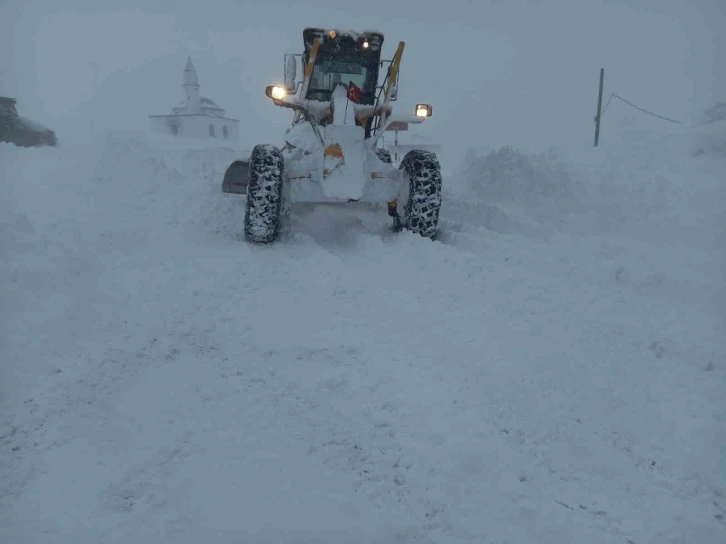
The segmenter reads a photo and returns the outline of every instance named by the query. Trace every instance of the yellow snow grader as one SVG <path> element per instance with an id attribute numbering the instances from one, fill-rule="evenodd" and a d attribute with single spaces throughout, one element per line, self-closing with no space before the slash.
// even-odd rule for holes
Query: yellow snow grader
<path id="1" fill-rule="evenodd" d="M 261 144 L 254 147 L 248 160 L 234 161 L 227 170 L 222 184 L 224 193 L 246 194 L 244 229 L 245 239 L 253 243 L 270 243 L 278 238 L 282 219 L 290 214 L 292 202 L 385 202 L 395 230 L 406 229 L 426 237 L 433 237 L 437 231 L 441 198 L 442 181 L 439 161 L 434 152 L 423 150 L 410 150 L 396 168 L 389 152 L 377 145 L 390 124 L 398 122 L 421 123 L 433 114 L 430 104 L 416 104 L 413 114 L 394 115 L 391 103 L 397 99 L 400 65 L 405 43 L 400 41 L 391 61 L 381 61 L 384 36 L 378 32 L 358 32 L 306 27 L 303 31 L 304 53 L 285 55 L 284 85 L 266 87 L 266 93 L 275 105 L 292 109 L 293 121 L 285 134 L 285 144 L 282 148 L 269 144 Z M 295 81 L 299 56 L 303 70 L 302 81 Z M 379 73 L 386 63 L 387 69 L 380 84 Z M 403 216 L 399 216 L 399 202 L 403 202 Z"/>

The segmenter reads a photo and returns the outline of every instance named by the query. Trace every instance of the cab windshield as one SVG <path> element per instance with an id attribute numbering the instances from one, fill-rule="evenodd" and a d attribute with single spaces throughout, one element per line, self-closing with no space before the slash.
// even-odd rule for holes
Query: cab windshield
<path id="1" fill-rule="evenodd" d="M 313 71 L 309 88 L 312 93 L 318 93 L 323 92 L 329 97 L 331 93 L 338 84 L 342 84 L 347 87 L 352 82 L 358 87 L 362 89 L 366 86 L 367 72 L 367 68 L 359 63 L 353 62 L 334 61 L 330 62 L 324 60 L 315 65 Z"/>
<path id="2" fill-rule="evenodd" d="M 361 90 L 360 99 L 361 104 L 374 104 L 378 82 L 380 58 L 383 35 L 375 33 L 352 35 L 332 32 L 322 29 L 306 28 L 303 33 L 305 52 L 303 56 L 303 66 L 307 63 L 315 38 L 319 39 L 319 46 L 306 96 L 308 100 L 329 101 L 335 87 L 340 84 L 348 87 L 351 82 Z"/>

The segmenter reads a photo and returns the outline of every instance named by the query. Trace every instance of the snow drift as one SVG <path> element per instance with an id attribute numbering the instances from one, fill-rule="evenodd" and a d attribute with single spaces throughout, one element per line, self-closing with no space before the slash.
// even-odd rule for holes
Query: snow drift
<path id="1" fill-rule="evenodd" d="M 440 241 L 389 232 L 385 212 L 374 207 L 299 206 L 278 245 L 258 247 L 241 242 L 244 196 L 221 194 L 221 177 L 239 149 L 181 147 L 134 134 L 108 134 L 87 148 L 20 149 L 0 144 L 2 199 L 0 293 L 3 311 L 0 540 L 8 542 L 471 542 L 724 542 L 726 348 L 723 331 L 724 156 L 694 153 L 705 127 L 641 146 L 568 158 L 564 153 L 529 154 L 509 147 L 465 164 L 445 193 Z"/>

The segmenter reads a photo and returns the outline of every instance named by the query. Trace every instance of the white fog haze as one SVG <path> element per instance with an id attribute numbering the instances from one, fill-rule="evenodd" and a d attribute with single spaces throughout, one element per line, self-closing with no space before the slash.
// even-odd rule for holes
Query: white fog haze
<path id="1" fill-rule="evenodd" d="M 0 21 L 4 53 L 0 57 L 3 93 L 21 98 L 20 106 L 43 123 L 52 125 L 64 139 L 108 128 L 146 128 L 148 114 L 165 113 L 181 99 L 181 71 L 189 55 L 199 71 L 202 90 L 242 123 L 241 142 L 248 146 L 261 142 L 279 142 L 291 114 L 270 104 L 263 88 L 282 79 L 283 53 L 302 51 L 302 27 L 315 26 L 381 30 L 385 35 L 384 58 L 391 57 L 399 40 L 407 42 L 402 64 L 399 108 L 411 108 L 419 100 L 434 105 L 433 119 L 410 132 L 442 143 L 447 166 L 458 161 L 467 147 L 494 147 L 504 144 L 520 144 L 543 150 L 549 145 L 588 145 L 592 139 L 600 67 L 606 70 L 605 97 L 614 92 L 651 111 L 685 122 L 726 95 L 726 78 L 718 52 L 726 51 L 726 10 L 719 0 L 639 0 L 612 2 L 591 0 L 511 1 L 451 1 L 444 3 L 413 4 L 374 0 L 366 2 L 262 2 L 218 0 L 213 3 L 148 1 L 24 1 L 4 0 Z M 603 143 L 607 141 L 635 112 L 616 102 L 603 125 Z M 637 115 L 639 130 L 661 130 L 665 122 Z"/>
<path id="2" fill-rule="evenodd" d="M 0 0 L 0 544 L 364 543 L 437 544 L 725 544 L 726 531 L 726 0 L 450 0 L 442 2 L 347 1 Z M 376 144 L 362 118 L 381 120 L 388 113 L 354 97 L 369 92 L 374 43 L 324 38 L 311 92 L 331 99 L 302 101 L 264 90 L 283 83 L 283 54 L 302 53 L 304 27 L 383 32 L 386 61 L 405 42 L 394 114 L 409 114 L 398 148 L 390 131 Z M 593 146 L 600 68 L 605 70 L 599 147 Z M 349 70 L 364 83 L 344 90 L 331 82 Z M 433 105 L 432 117 L 413 116 L 416 103 Z M 293 126 L 293 110 L 275 106 L 309 107 Z"/>

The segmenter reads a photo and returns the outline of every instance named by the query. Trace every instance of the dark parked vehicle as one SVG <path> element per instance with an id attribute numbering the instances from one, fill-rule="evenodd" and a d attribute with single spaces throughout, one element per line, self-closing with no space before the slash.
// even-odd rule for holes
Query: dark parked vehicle
<path id="1" fill-rule="evenodd" d="M 9 142 L 22 147 L 57 146 L 57 137 L 53 131 L 30 121 L 19 116 L 16 109 L 16 99 L 5 97 L 0 97 L 0 142 Z"/>

